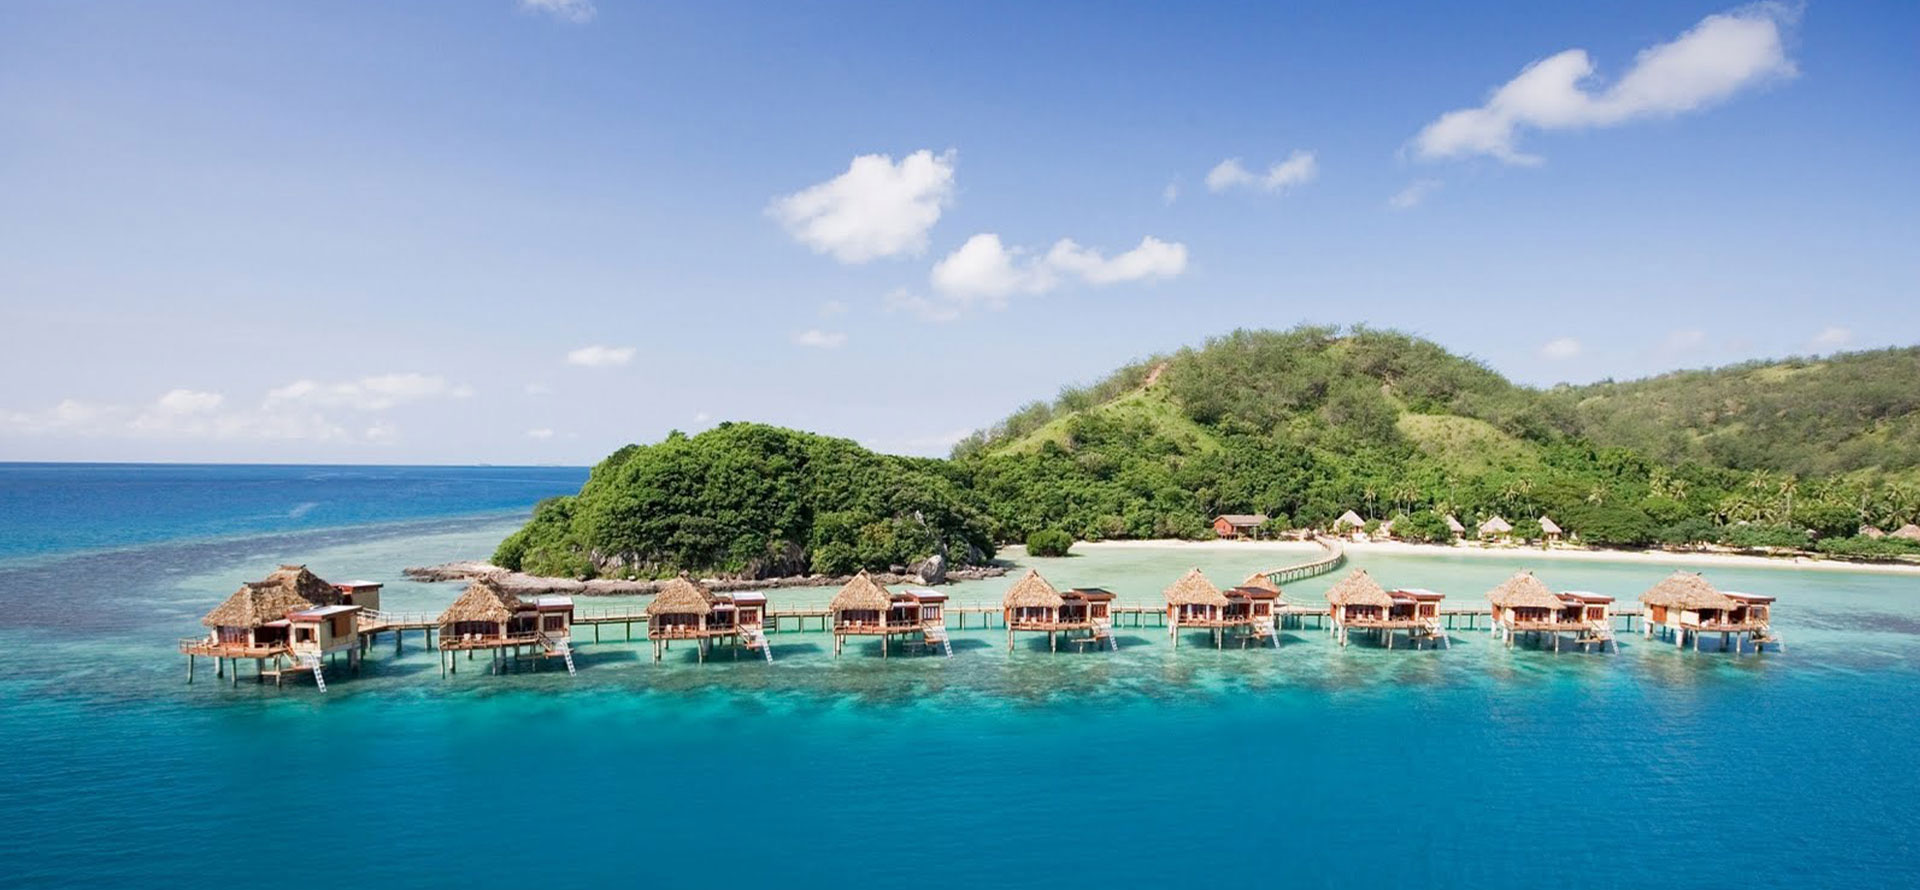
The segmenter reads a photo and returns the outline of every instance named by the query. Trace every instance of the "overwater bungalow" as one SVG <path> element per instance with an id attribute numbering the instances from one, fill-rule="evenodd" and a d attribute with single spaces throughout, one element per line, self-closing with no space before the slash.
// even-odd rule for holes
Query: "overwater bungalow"
<path id="1" fill-rule="evenodd" d="M 1051 651 L 1057 651 L 1062 633 L 1070 644 L 1097 647 L 1104 641 L 1112 648 L 1118 649 L 1112 625 L 1113 593 L 1099 588 L 1077 588 L 1061 593 L 1036 571 L 1030 570 L 1003 596 L 1003 616 L 1007 631 L 1008 651 L 1013 651 L 1016 633 L 1047 633 Z"/>
<path id="2" fill-rule="evenodd" d="M 1357 569 L 1331 588 L 1326 595 L 1330 605 L 1330 629 L 1342 647 L 1347 645 L 1352 629 L 1370 632 L 1391 650 L 1396 632 L 1405 631 L 1416 648 L 1428 642 L 1450 646 L 1450 640 L 1440 623 L 1438 609 L 1444 595 L 1430 590 L 1412 589 L 1385 590 L 1363 569 Z"/>
<path id="3" fill-rule="evenodd" d="M 380 610 L 380 597 L 383 586 L 380 582 L 358 580 L 346 582 L 338 582 L 331 585 L 340 593 L 343 604 L 359 606 L 366 612 L 376 612 Z"/>
<path id="4" fill-rule="evenodd" d="M 270 676 L 280 686 L 288 673 L 311 672 L 320 690 L 325 691 L 324 667 L 344 653 L 351 669 L 357 673 L 361 658 L 357 614 L 362 607 L 344 602 L 341 592 L 300 565 L 283 565 L 261 582 L 248 582 L 201 620 L 210 630 L 208 636 L 181 641 L 179 649 L 188 656 L 188 683 L 192 682 L 196 657 L 205 656 L 216 658 L 216 677 L 231 673 L 236 684 L 240 659 L 255 660 L 257 683 Z"/>
<path id="5" fill-rule="evenodd" d="M 1176 648 L 1181 630 L 1187 628 L 1208 629 L 1217 648 L 1222 648 L 1229 631 L 1238 631 L 1242 644 L 1278 636 L 1275 626 L 1278 588 L 1246 585 L 1224 592 L 1211 583 L 1199 569 L 1195 567 L 1165 590 L 1167 628 Z"/>
<path id="6" fill-rule="evenodd" d="M 1573 642 L 1585 651 L 1591 646 L 1599 646 L 1604 652 L 1610 645 L 1617 651 L 1612 628 L 1612 597 L 1588 592 L 1554 592 L 1528 571 L 1516 574 L 1489 592 L 1488 599 L 1492 607 L 1492 632 L 1511 648 L 1521 634 L 1530 634 L 1537 640 L 1544 634 L 1551 638 L 1552 648 L 1558 652 L 1562 634 L 1573 634 Z"/>
<path id="7" fill-rule="evenodd" d="M 1229 620 L 1244 619 L 1247 633 L 1243 643 L 1270 640 L 1276 649 L 1280 645 L 1279 622 L 1279 609 L 1286 603 L 1280 587 L 1268 574 L 1256 572 L 1239 585 L 1224 592 L 1229 602 L 1224 614 Z"/>
<path id="8" fill-rule="evenodd" d="M 525 601 L 488 576 L 473 580 L 457 600 L 437 620 L 442 673 L 457 672 L 458 654 L 465 651 L 470 661 L 476 652 L 487 651 L 491 658 L 490 671 L 501 672 L 511 663 L 527 659 L 536 669 L 547 658 L 560 658 L 571 676 L 576 670 L 571 648 L 571 626 L 574 608 L 571 598 L 563 596 L 544 596 Z"/>
<path id="9" fill-rule="evenodd" d="M 889 656 L 891 642 L 897 637 L 931 647 L 939 646 L 950 656 L 951 650 L 945 627 L 944 596 L 930 591 L 897 594 L 872 579 L 865 571 L 861 571 L 837 592 L 829 605 L 833 630 L 833 652 L 836 657 L 843 651 L 847 636 L 879 636 L 882 658 Z"/>
<path id="10" fill-rule="evenodd" d="M 733 644 L 736 658 L 740 647 L 760 652 L 768 661 L 772 660 L 771 645 L 765 633 L 768 603 L 766 596 L 758 592 L 714 593 L 705 586 L 683 575 L 662 584 L 647 606 L 647 636 L 653 647 L 653 659 L 659 662 L 673 641 L 692 641 L 696 647 L 698 660 L 704 662 L 716 642 L 724 640 Z"/>
<path id="11" fill-rule="evenodd" d="M 1674 641 L 1677 647 L 1684 647 L 1691 636 L 1696 651 L 1700 651 L 1702 635 L 1720 633 L 1721 650 L 1740 653 L 1750 642 L 1758 652 L 1767 644 L 1779 644 L 1770 627 L 1770 611 L 1775 598 L 1750 594 L 1720 591 L 1695 572 L 1677 571 L 1644 593 L 1640 598 L 1647 610 L 1643 625 L 1645 635 L 1651 638 L 1657 633 Z"/>

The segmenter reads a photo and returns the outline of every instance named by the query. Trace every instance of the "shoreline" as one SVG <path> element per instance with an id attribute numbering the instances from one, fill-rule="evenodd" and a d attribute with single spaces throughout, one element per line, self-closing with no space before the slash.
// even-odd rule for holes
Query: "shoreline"
<path id="1" fill-rule="evenodd" d="M 1425 544 L 1398 541 L 1378 542 L 1341 541 L 1349 557 L 1369 554 L 1422 556 L 1502 557 L 1556 561 L 1624 562 L 1663 565 L 1699 565 L 1774 569 L 1862 572 L 1898 575 L 1920 575 L 1920 564 L 1856 562 L 1800 556 L 1769 556 L 1739 553 L 1569 548 L 1507 547 Z M 1179 548 L 1202 550 L 1265 550 L 1277 553 L 1300 552 L 1316 547 L 1311 541 L 1263 540 L 1258 541 L 1150 539 L 1075 543 L 1075 548 L 1122 549 Z"/>
<path id="2" fill-rule="evenodd" d="M 584 580 L 538 576 L 512 571 L 481 561 L 456 561 L 447 563 L 403 568 L 401 575 L 408 580 L 427 583 L 474 580 L 481 577 L 491 577 L 504 588 L 517 595 L 632 596 L 652 595 L 669 579 L 649 580 L 602 579 Z M 855 576 L 806 575 L 762 579 L 716 578 L 696 578 L 701 585 L 714 592 L 728 592 L 840 586 Z M 927 586 L 1005 576 L 1011 569 L 1005 565 L 959 567 L 947 569 L 940 581 L 930 582 L 913 573 L 869 573 L 870 578 L 883 585 L 916 585 Z"/>

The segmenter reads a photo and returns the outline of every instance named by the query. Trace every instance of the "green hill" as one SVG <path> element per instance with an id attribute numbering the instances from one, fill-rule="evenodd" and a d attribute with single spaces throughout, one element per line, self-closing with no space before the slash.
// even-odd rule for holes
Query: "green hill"
<path id="1" fill-rule="evenodd" d="M 1568 527 L 1625 543 L 1700 539 L 1706 526 L 1780 529 L 1783 542 L 1809 528 L 1830 535 L 1852 534 L 1861 522 L 1898 525 L 1920 511 L 1912 470 L 1920 465 L 1920 348 L 1673 374 L 1642 381 L 1540 390 L 1515 384 L 1480 363 L 1414 337 L 1390 331 L 1304 327 L 1284 332 L 1243 330 L 1130 366 L 1091 386 L 1067 390 L 1052 404 L 1034 404 L 960 443 L 953 456 L 1003 539 L 1053 525 L 1083 537 L 1186 535 L 1217 513 L 1262 512 L 1317 526 L 1350 509 L 1375 518 L 1435 511 L 1515 519 L 1549 514 Z"/>

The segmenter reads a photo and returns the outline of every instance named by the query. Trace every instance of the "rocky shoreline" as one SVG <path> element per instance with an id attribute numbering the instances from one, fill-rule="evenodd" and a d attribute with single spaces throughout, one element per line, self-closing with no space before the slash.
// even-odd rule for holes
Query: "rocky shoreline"
<path id="1" fill-rule="evenodd" d="M 488 576 L 505 589 L 517 595 L 620 596 L 652 595 L 664 581 L 607 579 L 584 580 L 534 576 L 478 561 L 461 561 L 436 565 L 404 568 L 403 575 L 411 580 L 426 582 L 469 581 Z M 762 579 L 728 578 L 699 579 L 704 586 L 719 592 L 763 590 L 803 587 L 823 587 L 844 585 L 852 576 L 807 575 Z M 934 581 L 915 573 L 869 573 L 874 580 L 884 585 L 907 584 L 928 584 L 999 577 L 1009 572 L 1004 566 L 978 566 L 944 569 Z"/>

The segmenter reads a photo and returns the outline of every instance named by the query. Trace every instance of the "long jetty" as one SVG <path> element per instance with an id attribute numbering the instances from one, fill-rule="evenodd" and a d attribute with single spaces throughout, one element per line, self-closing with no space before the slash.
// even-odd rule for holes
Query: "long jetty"
<path id="1" fill-rule="evenodd" d="M 359 629 L 361 635 L 376 643 L 382 634 L 392 634 L 396 652 L 401 650 L 404 637 L 412 631 L 420 634 L 424 646 L 430 647 L 438 628 L 436 614 L 375 612 L 365 613 Z M 576 609 L 572 621 L 574 628 L 592 627 L 594 643 L 602 642 L 603 628 L 620 631 L 619 641 L 632 641 L 636 623 L 644 639 L 647 617 L 644 606 Z M 1261 572 L 1279 586 L 1338 571 L 1347 561 L 1344 548 L 1336 538 L 1315 538 L 1324 553 L 1309 561 Z M 766 610 L 765 632 L 769 634 L 818 633 L 831 631 L 831 611 L 823 606 Z M 997 605 L 952 605 L 944 613 L 956 623 L 954 630 L 1005 629 L 1004 609 Z M 1167 617 L 1165 605 L 1114 604 L 1112 611 L 1115 627 L 1166 628 Z M 1449 630 L 1491 628 L 1493 612 L 1489 605 L 1442 607 L 1438 616 Z M 1277 611 L 1283 627 L 1295 629 L 1324 629 L 1330 617 L 1327 607 L 1288 603 Z M 1640 606 L 1621 606 L 1612 611 L 1617 625 L 1631 632 L 1644 613 Z"/>

